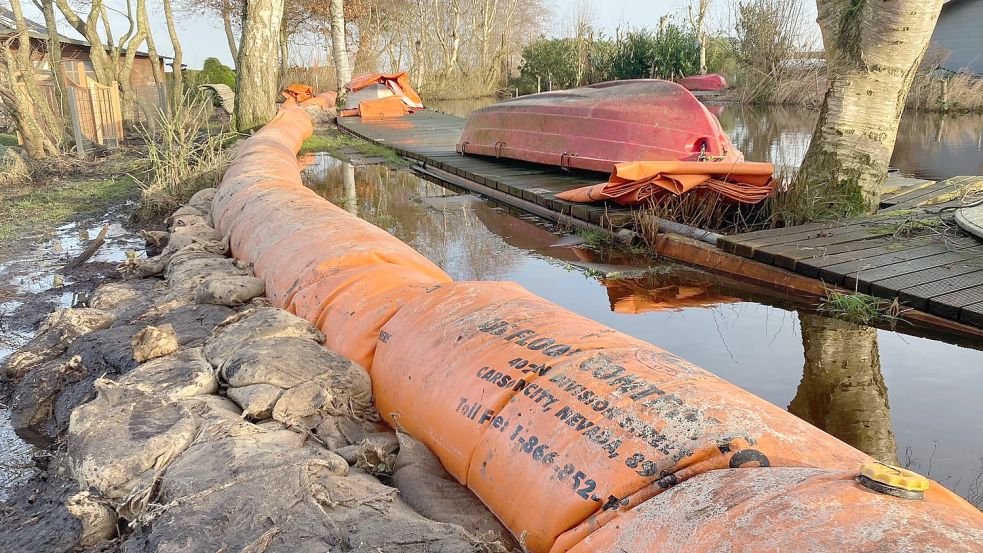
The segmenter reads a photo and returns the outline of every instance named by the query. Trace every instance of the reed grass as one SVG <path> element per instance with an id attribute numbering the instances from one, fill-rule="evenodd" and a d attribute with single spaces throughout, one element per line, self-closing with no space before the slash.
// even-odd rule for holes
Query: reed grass
<path id="1" fill-rule="evenodd" d="M 151 217 L 175 208 L 199 190 L 217 185 L 231 161 L 230 145 L 239 136 L 229 131 L 226 124 L 214 124 L 209 117 L 213 110 L 212 106 L 202 98 L 178 105 L 169 113 L 160 110 L 150 123 L 139 127 L 139 131 L 147 147 L 147 158 L 150 164 L 149 176 L 141 183 L 142 195 L 141 215 Z"/>

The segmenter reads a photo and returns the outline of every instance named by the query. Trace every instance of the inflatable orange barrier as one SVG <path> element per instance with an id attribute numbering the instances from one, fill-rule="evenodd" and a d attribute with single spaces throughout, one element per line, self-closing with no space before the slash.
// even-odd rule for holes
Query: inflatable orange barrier
<path id="1" fill-rule="evenodd" d="M 821 550 L 932 549 L 958 551 L 980 550 L 983 514 L 941 486 L 904 477 L 880 481 L 857 472 L 872 459 L 777 407 L 661 349 L 574 314 L 507 282 L 452 282 L 442 270 L 398 239 L 320 198 L 301 183 L 295 154 L 312 127 L 303 107 L 288 99 L 275 119 L 242 145 L 213 202 L 213 218 L 237 258 L 249 261 L 266 283 L 271 301 L 317 324 L 328 337 L 327 345 L 369 368 L 378 409 L 385 420 L 428 444 L 450 473 L 471 488 L 532 552 L 641 551 L 798 550 L 803 543 Z"/>
<path id="2" fill-rule="evenodd" d="M 326 338 L 324 346 L 358 363 L 371 371 L 380 330 L 398 310 L 415 300 L 436 284 L 451 280 L 445 276 L 440 280 L 411 268 L 386 263 L 356 267 L 327 269 L 317 280 L 296 292 L 287 306 L 287 310 L 310 321 L 321 329 Z"/>
<path id="3" fill-rule="evenodd" d="M 781 409 L 742 390 L 669 353 L 574 314 L 509 283 L 463 282 L 436 286 L 397 313 L 382 329 L 372 373 L 377 404 L 383 417 L 427 443 L 453 475 L 469 486 L 510 529 L 523 536 L 530 551 L 547 551 L 557 537 L 596 512 L 631 508 L 639 501 L 634 495 L 652 485 L 654 491 L 668 488 L 708 470 L 748 466 L 790 466 L 854 468 L 871 459 Z M 407 365 L 426 369 L 406 371 Z"/>
<path id="4" fill-rule="evenodd" d="M 583 203 L 610 200 L 623 205 L 640 205 L 667 194 L 680 195 L 695 190 L 712 192 L 732 201 L 744 203 L 757 203 L 772 195 L 774 190 L 772 177 L 774 169 L 772 164 L 762 163 L 727 161 L 705 162 L 670 161 L 623 162 L 616 165 L 608 182 L 575 189 L 557 194 L 558 199 Z"/>
<path id="5" fill-rule="evenodd" d="M 833 552 L 852 551 L 923 551 L 974 552 L 983 551 L 983 528 L 979 512 L 939 485 L 930 486 L 923 501 L 898 498 L 876 492 L 856 482 L 856 473 L 794 468 L 770 468 L 711 471 L 663 493 L 621 516 L 617 523 L 604 526 L 569 549 L 555 547 L 553 551 L 643 553 L 653 552 L 680 553 L 723 551 L 788 552 L 799 551 Z"/>

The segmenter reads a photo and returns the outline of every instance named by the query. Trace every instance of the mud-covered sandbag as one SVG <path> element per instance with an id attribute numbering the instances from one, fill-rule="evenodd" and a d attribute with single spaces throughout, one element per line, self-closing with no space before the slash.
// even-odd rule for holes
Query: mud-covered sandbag
<path id="1" fill-rule="evenodd" d="M 86 546 L 93 546 L 105 540 L 109 540 L 115 537 L 119 531 L 118 525 L 119 518 L 115 508 L 106 501 L 99 498 L 88 491 L 82 491 L 68 499 L 66 506 L 70 514 L 79 520 L 82 526 L 79 545 Z"/>
<path id="2" fill-rule="evenodd" d="M 220 275 L 206 277 L 194 291 L 194 300 L 198 303 L 232 306 L 238 306 L 246 304 L 255 297 L 262 296 L 265 292 L 265 282 L 261 279 L 246 275 Z"/>
<path id="3" fill-rule="evenodd" d="M 202 349 L 198 348 L 186 348 L 169 355 L 151 360 L 142 364 L 119 379 L 119 385 L 134 388 L 148 394 L 156 394 L 168 399 L 173 400 L 216 393 L 218 389 L 218 381 L 211 366 L 204 357 Z"/>
<path id="4" fill-rule="evenodd" d="M 135 361 L 139 363 L 174 353 L 178 348 L 177 336 L 172 325 L 168 324 L 157 326 L 149 325 L 136 332 L 131 340 L 132 354 Z"/>
<path id="5" fill-rule="evenodd" d="M 249 271 L 236 265 L 235 261 L 222 255 L 207 251 L 197 245 L 181 250 L 170 257 L 165 274 L 166 282 L 176 294 L 185 294 L 189 300 L 193 299 L 195 291 L 201 284 L 210 278 L 236 276 L 249 276 Z"/>
<path id="6" fill-rule="evenodd" d="M 714 471 L 703 474 L 664 492 L 619 517 L 618 523 L 603 526 L 571 549 L 571 553 L 614 551 L 629 553 L 665 552 L 670 553 L 732 551 L 919 551 L 958 552 L 983 551 L 983 530 L 978 523 L 979 515 L 960 500 L 962 507 L 953 504 L 952 493 L 937 484 L 929 488 L 924 501 L 897 498 L 872 491 L 856 482 L 856 472 L 843 473 L 801 468 L 770 468 Z M 554 551 L 567 551 L 558 544 Z"/>
<path id="7" fill-rule="evenodd" d="M 254 420 L 263 420 L 271 418 L 274 408 L 285 391 L 281 388 L 268 384 L 255 384 L 239 387 L 234 387 L 227 390 L 227 396 L 242 409 L 242 416 Z"/>
<path id="8" fill-rule="evenodd" d="M 283 412 L 297 413 L 311 409 L 332 414 L 348 414 L 359 417 L 374 411 L 372 405 L 371 384 L 368 375 L 362 367 L 306 338 L 287 337 L 268 339 L 244 343 L 220 367 L 221 376 L 232 388 L 260 384 L 269 384 L 286 390 L 305 385 L 290 393 L 297 396 L 290 400 L 291 406 L 281 408 Z M 310 401 L 316 403 L 323 399 L 326 403 L 302 408 L 297 402 Z M 286 400 L 286 396 L 278 401 L 277 406 Z"/>
<path id="9" fill-rule="evenodd" d="M 174 227 L 171 232 L 168 244 L 164 251 L 176 252 L 186 246 L 193 244 L 222 243 L 224 238 L 221 233 L 209 225 L 202 221 L 197 223 Z"/>
<path id="10" fill-rule="evenodd" d="M 44 320 L 34 338 L 7 359 L 4 365 L 3 376 L 11 380 L 21 379 L 30 367 L 56 358 L 66 351 L 73 340 L 85 334 L 111 326 L 116 320 L 116 315 L 109 311 L 92 308 L 70 308 L 55 310 Z"/>
<path id="11" fill-rule="evenodd" d="M 487 541 L 498 541 L 509 549 L 516 549 L 517 545 L 508 530 L 469 489 L 458 482 L 441 466 L 439 459 L 423 444 L 407 434 L 400 432 L 398 436 L 399 449 L 392 475 L 393 484 L 400 492 L 400 497 L 417 512 L 431 520 L 459 525 L 473 535 L 483 538 Z"/>
<path id="12" fill-rule="evenodd" d="M 423 519 L 397 500 L 395 490 L 366 475 L 349 472 L 347 462 L 317 445 L 291 445 L 291 432 L 273 432 L 197 443 L 180 456 L 163 475 L 157 500 L 161 513 L 146 525 L 139 525 L 123 544 L 129 550 L 174 553 L 188 551 L 254 551 L 293 553 L 335 551 L 415 553 L 421 551 L 460 553 L 478 550 L 461 529 Z"/>
<path id="13" fill-rule="evenodd" d="M 211 187 L 200 190 L 190 197 L 187 203 L 187 206 L 197 209 L 207 214 L 210 214 L 212 202 L 216 194 L 218 189 L 214 187 Z"/>
<path id="14" fill-rule="evenodd" d="M 135 279 L 118 282 L 111 282 L 104 284 L 95 290 L 89 298 L 88 303 L 89 307 L 111 312 L 115 314 L 117 319 L 116 324 L 125 324 L 138 317 L 153 306 L 155 298 L 160 292 L 157 286 L 164 286 L 159 279 Z"/>
<path id="15" fill-rule="evenodd" d="M 366 417 L 371 420 L 356 420 L 348 416 L 339 416 L 329 415 L 324 418 L 314 431 L 320 441 L 329 449 L 336 451 L 352 464 L 357 463 L 358 446 L 366 439 L 375 434 L 392 432 L 390 427 L 376 420 L 378 416 Z M 349 451 L 342 455 L 342 450 Z"/>
<path id="16" fill-rule="evenodd" d="M 37 445 L 48 446 L 68 424 L 70 413 L 87 395 L 95 376 L 84 364 L 80 356 L 73 356 L 69 358 L 61 358 L 33 366 L 17 384 L 10 398 L 10 419 L 11 425 L 20 437 Z"/>
<path id="17" fill-rule="evenodd" d="M 397 311 L 439 282 L 447 282 L 449 279 L 439 280 L 410 268 L 384 263 L 378 263 L 359 267 L 331 268 L 318 275 L 313 283 L 297 291 L 292 297 L 287 310 L 315 324 L 326 335 L 325 346 L 351 359 L 370 370 L 380 329 Z"/>
<path id="18" fill-rule="evenodd" d="M 79 407 L 72 414 L 67 440 L 67 450 L 73 474 L 83 489 L 94 488 L 102 498 L 113 500 L 124 515 L 132 515 L 139 512 L 156 479 L 173 459 L 190 445 L 195 437 L 198 427 L 195 417 L 187 410 L 178 405 L 107 380 L 96 382 L 97 396 L 95 400 Z"/>
<path id="19" fill-rule="evenodd" d="M 453 476 L 466 484 L 534 552 L 548 551 L 557 536 L 602 510 L 608 515 L 630 509 L 657 490 L 673 486 L 699 473 L 723 468 L 758 466 L 823 466 L 849 470 L 871 459 L 784 411 L 667 352 L 572 313 L 512 285 L 497 283 L 455 283 L 437 286 L 425 296 L 398 312 L 382 329 L 373 369 L 373 383 L 380 415 L 430 446 Z"/>
<path id="20" fill-rule="evenodd" d="M 238 313 L 228 318 L 216 327 L 205 345 L 205 356 L 214 367 L 219 367 L 245 344 L 272 338 L 296 337 L 320 343 L 324 342 L 324 336 L 319 330 L 305 320 L 280 309 L 269 307 L 260 307 Z"/>
<path id="21" fill-rule="evenodd" d="M 368 434 L 356 445 L 348 446 L 337 451 L 348 463 L 371 474 L 390 476 L 393 472 L 400 444 L 395 432 L 389 431 Z"/>

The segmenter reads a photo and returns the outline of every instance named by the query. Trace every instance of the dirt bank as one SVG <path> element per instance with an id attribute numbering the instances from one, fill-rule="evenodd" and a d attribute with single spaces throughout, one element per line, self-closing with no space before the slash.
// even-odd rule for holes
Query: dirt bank
<path id="1" fill-rule="evenodd" d="M 7 359 L 1 370 L 14 429 L 38 448 L 33 458 L 37 473 L 0 505 L 0 551 L 437 551 L 441 552 L 504 551 L 517 547 L 507 532 L 472 493 L 452 479 L 424 446 L 380 423 L 364 368 L 320 346 L 325 336 L 306 321 L 268 306 L 262 283 L 248 267 L 227 258 L 228 242 L 210 224 L 211 188 L 197 194 L 170 218 L 168 232 L 147 235 L 155 257 L 131 259 L 118 268 L 121 277 L 104 283 L 72 306 L 59 308 L 43 319 L 34 338 Z"/>

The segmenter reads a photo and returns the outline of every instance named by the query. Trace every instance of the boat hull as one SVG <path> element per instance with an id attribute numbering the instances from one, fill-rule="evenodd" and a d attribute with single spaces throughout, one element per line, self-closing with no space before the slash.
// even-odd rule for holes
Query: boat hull
<path id="1" fill-rule="evenodd" d="M 683 161 L 714 160 L 741 161 L 742 155 L 730 142 L 716 118 L 689 91 L 675 83 L 659 80 L 633 80 L 604 83 L 575 89 L 530 95 L 504 101 L 473 112 L 469 118 L 457 147 L 459 153 L 502 157 L 558 166 L 605 172 L 610 172 L 617 163 L 636 161 Z"/>

